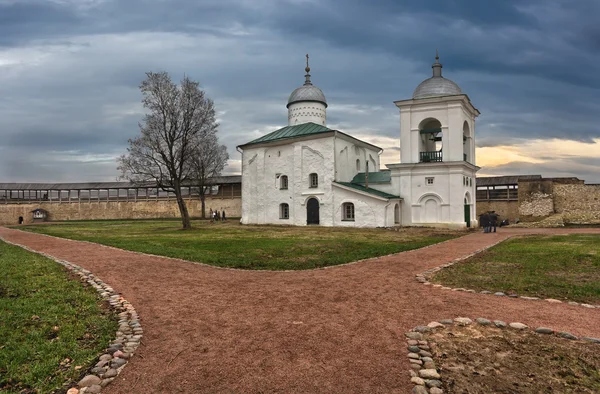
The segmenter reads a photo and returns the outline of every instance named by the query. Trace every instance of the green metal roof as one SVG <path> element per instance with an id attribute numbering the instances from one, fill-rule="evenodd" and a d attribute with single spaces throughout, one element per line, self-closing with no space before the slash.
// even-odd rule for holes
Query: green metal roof
<path id="1" fill-rule="evenodd" d="M 369 172 L 368 178 L 370 183 L 391 183 L 391 171 L 380 171 L 378 172 Z M 351 182 L 357 184 L 365 184 L 365 172 L 360 172 L 362 173 L 357 173 Z"/>
<path id="2" fill-rule="evenodd" d="M 347 182 L 333 182 L 353 189 L 360 191 L 380 197 L 387 199 L 400 199 L 400 197 L 395 195 L 390 194 L 385 192 L 374 189 L 370 187 L 369 188 L 365 188 L 364 186 L 358 184 Z"/>
<path id="3" fill-rule="evenodd" d="M 243 145 L 241 146 L 269 142 L 298 137 L 323 133 L 335 131 L 324 126 L 309 122 L 297 125 L 289 126 L 279 129 Z"/>

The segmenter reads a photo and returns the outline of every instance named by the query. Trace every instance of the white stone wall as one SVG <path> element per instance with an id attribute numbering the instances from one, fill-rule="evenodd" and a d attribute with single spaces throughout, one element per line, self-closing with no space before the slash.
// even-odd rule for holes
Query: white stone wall
<path id="1" fill-rule="evenodd" d="M 335 140 L 335 150 L 336 180 L 342 182 L 350 182 L 358 172 L 366 172 L 366 162 L 369 161 L 369 172 L 376 172 L 380 170 L 380 162 L 379 151 L 366 145 L 347 139 L 342 136 L 338 136 Z M 357 159 L 360 164 L 357 170 Z"/>
<path id="2" fill-rule="evenodd" d="M 362 194 L 347 190 L 334 186 L 333 192 L 334 196 L 334 221 L 333 225 L 347 227 L 381 227 L 394 226 L 394 208 L 396 204 L 401 204 L 400 200 L 394 200 L 386 201 Z M 355 217 L 355 221 L 348 221 L 343 219 L 343 203 L 354 203 Z"/>
<path id="3" fill-rule="evenodd" d="M 475 179 L 476 171 L 459 163 L 452 165 L 428 163 L 417 165 L 389 165 L 392 169 L 392 184 L 391 188 L 399 191 L 399 195 L 403 198 L 402 211 L 403 220 L 402 224 L 406 226 L 417 225 L 442 225 L 448 227 L 465 227 L 464 202 L 466 197 L 470 206 L 471 226 L 476 226 L 475 186 Z M 469 184 L 463 183 L 464 176 L 472 180 Z M 433 178 L 433 184 L 427 184 L 427 178 Z M 382 191 L 391 192 L 382 188 Z"/>
<path id="4" fill-rule="evenodd" d="M 334 179 L 334 137 L 328 137 L 302 141 L 297 141 L 286 144 L 263 147 L 245 149 L 242 156 L 242 223 L 263 224 L 273 224 L 306 225 L 306 204 L 309 198 L 315 197 L 320 203 L 320 225 L 333 225 L 332 194 L 332 183 Z M 290 218 L 286 219 L 280 219 L 280 206 L 283 202 L 289 204 Z M 318 187 L 310 188 L 309 177 L 310 173 L 316 173 L 318 177 Z M 288 190 L 280 190 L 280 179 L 282 175 L 288 175 Z"/>
<path id="5" fill-rule="evenodd" d="M 305 123 L 310 122 L 325 126 L 326 124 L 326 107 L 324 104 L 317 102 L 299 102 L 290 105 L 288 108 L 288 125 L 292 126 Z"/>

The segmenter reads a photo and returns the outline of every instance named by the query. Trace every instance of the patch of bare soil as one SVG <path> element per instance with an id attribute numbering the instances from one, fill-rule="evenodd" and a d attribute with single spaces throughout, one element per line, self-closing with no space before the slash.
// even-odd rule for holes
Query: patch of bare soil
<path id="1" fill-rule="evenodd" d="M 426 339 L 436 344 L 433 358 L 440 371 L 445 393 L 475 394 L 480 393 L 600 393 L 600 345 L 579 341 L 568 340 L 554 336 L 537 334 L 532 331 L 517 331 L 513 329 L 476 326 L 452 326 L 428 335 Z"/>

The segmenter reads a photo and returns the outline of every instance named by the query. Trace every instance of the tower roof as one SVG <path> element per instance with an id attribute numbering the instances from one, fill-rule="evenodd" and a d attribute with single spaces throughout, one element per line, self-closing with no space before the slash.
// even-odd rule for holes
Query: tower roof
<path id="1" fill-rule="evenodd" d="M 432 66 L 433 72 L 433 76 L 425 80 L 418 85 L 413 94 L 413 99 L 417 99 L 433 97 L 439 97 L 457 95 L 463 94 L 460 87 L 454 82 L 442 76 L 442 65 L 439 61 L 439 56 L 436 49 L 436 61 Z"/>
<path id="2" fill-rule="evenodd" d="M 307 61 L 305 71 L 306 71 L 305 78 L 305 83 L 301 86 L 295 89 L 290 95 L 288 100 L 287 107 L 294 103 L 301 102 L 319 102 L 323 104 L 327 107 L 327 102 L 325 97 L 321 89 L 313 85 L 310 78 L 310 68 L 308 64 L 308 58 L 309 58 L 308 54 L 306 55 Z"/>

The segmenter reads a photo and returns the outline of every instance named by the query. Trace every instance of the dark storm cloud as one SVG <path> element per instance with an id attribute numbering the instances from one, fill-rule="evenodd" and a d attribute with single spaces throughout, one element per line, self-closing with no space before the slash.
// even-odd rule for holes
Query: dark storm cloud
<path id="1" fill-rule="evenodd" d="M 60 174 L 60 180 L 113 180 L 117 167 L 106 158 L 124 151 L 127 139 L 137 134 L 137 122 L 142 116 L 138 86 L 146 71 L 168 70 L 177 81 L 185 74 L 199 80 L 218 106 L 222 137 L 229 148 L 233 170 L 239 157 L 234 147 L 286 123 L 285 103 L 289 93 L 303 82 L 303 54 L 310 51 L 313 82 L 324 90 L 329 102 L 328 124 L 366 136 L 398 138 L 398 113 L 392 101 L 410 97 L 418 82 L 430 76 L 435 47 L 439 47 L 445 76 L 457 82 L 483 114 L 476 125 L 479 146 L 516 145 L 527 139 L 568 139 L 589 142 L 600 136 L 597 126 L 600 50 L 600 3 L 595 0 L 470 1 L 436 0 L 425 2 L 378 0 L 367 2 L 355 0 L 225 0 L 221 1 L 159 0 L 0 0 L 0 178 L 5 181 L 31 180 L 38 174 Z M 543 171 L 564 171 L 549 162 Z M 589 171 L 575 160 L 571 170 Z M 493 171 L 512 171 L 510 167 L 495 167 Z M 34 152 L 38 160 L 23 160 Z M 43 156 L 44 149 L 55 153 Z M 397 143 L 386 148 L 397 149 Z"/>

